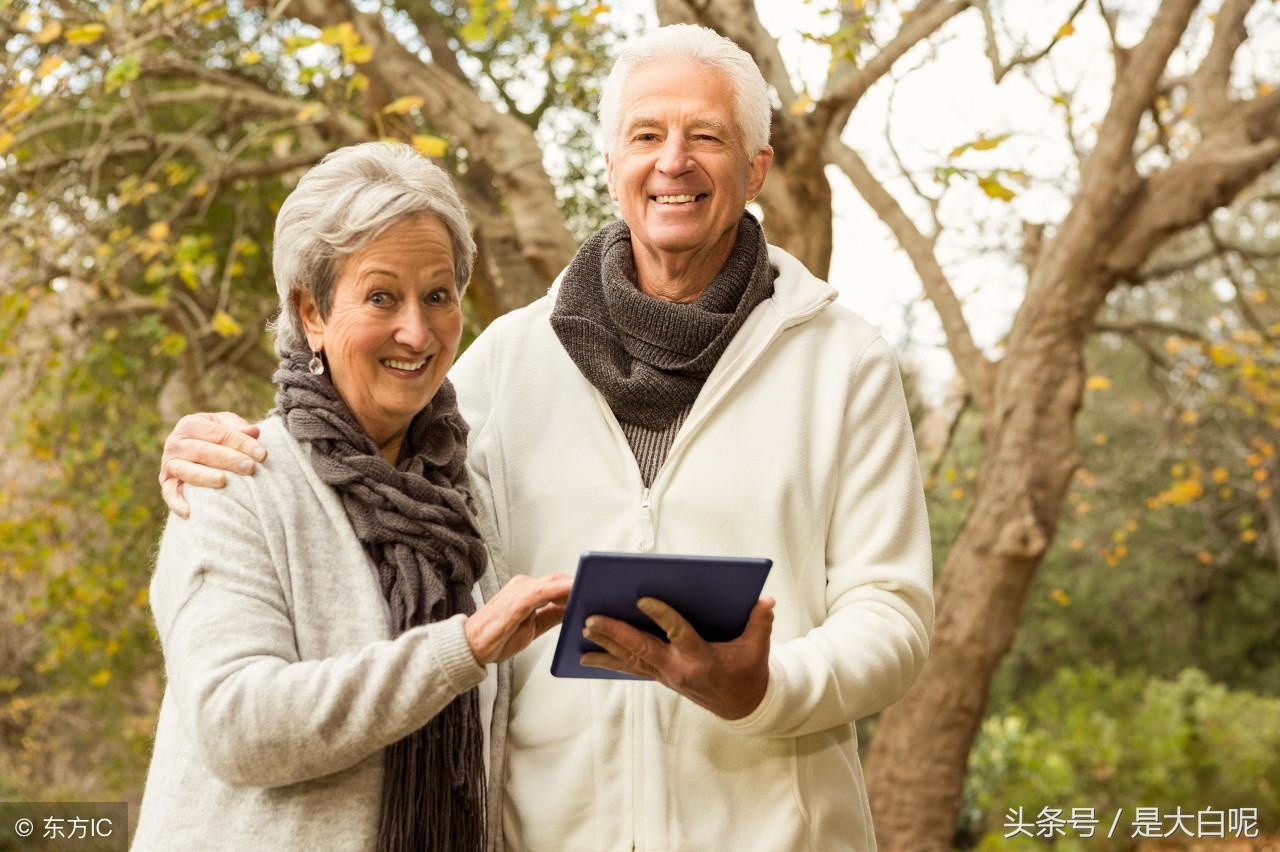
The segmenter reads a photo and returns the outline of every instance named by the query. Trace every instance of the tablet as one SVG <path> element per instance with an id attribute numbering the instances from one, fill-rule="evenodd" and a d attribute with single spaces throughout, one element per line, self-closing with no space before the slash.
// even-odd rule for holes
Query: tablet
<path id="1" fill-rule="evenodd" d="M 770 559 L 754 558 L 588 552 L 581 555 L 551 666 L 553 676 L 567 678 L 643 680 L 637 676 L 581 665 L 579 661 L 584 653 L 603 650 L 582 636 L 586 618 L 592 615 L 602 615 L 621 620 L 666 640 L 664 632 L 635 606 L 640 597 L 652 597 L 665 602 L 681 614 L 706 641 L 719 642 L 734 640 L 744 632 L 749 615 L 760 594 L 772 563 Z"/>

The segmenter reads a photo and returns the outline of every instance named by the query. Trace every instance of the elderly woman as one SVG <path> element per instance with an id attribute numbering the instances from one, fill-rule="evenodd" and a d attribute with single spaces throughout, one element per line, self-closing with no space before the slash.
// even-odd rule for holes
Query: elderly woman
<path id="1" fill-rule="evenodd" d="M 498 687 L 494 669 L 559 620 L 570 581 L 562 575 L 515 578 L 500 591 L 486 567 L 486 551 L 471 517 L 464 462 L 467 430 L 446 377 L 462 336 L 461 301 L 475 254 L 464 211 L 446 175 L 407 146 L 371 143 L 335 151 L 305 175 L 278 213 L 273 261 L 281 307 L 277 328 L 277 411 L 258 427 L 269 458 L 254 478 L 233 477 L 223 490 L 192 490 L 192 518 L 170 517 L 150 591 L 168 678 L 134 849 L 277 849 L 478 850 L 485 847 L 487 810 L 495 824 L 501 808 L 486 801 L 486 768 L 500 791 L 501 736 L 487 737 L 495 703 L 504 715 L 506 679 Z"/>

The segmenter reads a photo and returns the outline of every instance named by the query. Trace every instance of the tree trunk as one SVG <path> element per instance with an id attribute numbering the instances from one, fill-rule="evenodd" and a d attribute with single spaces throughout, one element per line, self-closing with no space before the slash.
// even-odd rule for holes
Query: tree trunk
<path id="1" fill-rule="evenodd" d="M 825 163 L 821 148 L 821 137 L 814 133 L 804 134 L 792 123 L 775 120 L 773 143 L 775 159 L 759 200 L 766 218 L 764 223 L 769 242 L 779 246 L 797 258 L 816 276 L 825 279 L 828 275 L 833 243 L 833 216 L 831 188 L 824 171 Z"/>
<path id="2" fill-rule="evenodd" d="M 902 701 L 886 710 L 871 744 L 867 779 L 880 849 L 884 852 L 943 852 L 952 848 L 968 755 L 982 718 L 991 680 L 1015 637 L 1027 592 L 1055 531 L 1058 515 L 1078 461 L 1073 427 L 1084 387 L 1083 335 L 1071 333 L 1057 317 L 1021 339 L 1033 345 L 1012 345 L 998 372 L 995 415 L 986 415 L 989 450 L 979 470 L 973 505 L 942 569 L 938 593 L 939 607 L 929 660 L 916 686 Z"/>

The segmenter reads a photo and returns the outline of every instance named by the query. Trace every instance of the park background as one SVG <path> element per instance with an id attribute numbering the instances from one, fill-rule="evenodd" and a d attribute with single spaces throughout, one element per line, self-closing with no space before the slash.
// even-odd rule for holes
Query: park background
<path id="1" fill-rule="evenodd" d="M 755 208 L 771 238 L 841 289 L 841 302 L 879 326 L 902 356 L 933 526 L 939 614 L 930 665 L 902 703 L 860 725 L 877 829 L 883 850 L 1180 848 L 1192 842 L 1170 814 L 1256 809 L 1261 834 L 1280 835 L 1280 167 L 1280 4 L 1271 0 L 919 0 L 626 0 L 248 0 L 0 0 L 0 800 L 140 800 L 163 678 L 146 592 L 164 512 L 156 481 L 162 438 L 183 412 L 228 409 L 258 418 L 270 407 L 273 358 L 264 326 L 277 307 L 270 269 L 272 215 L 304 169 L 333 148 L 378 137 L 407 141 L 453 173 L 472 216 L 480 255 L 466 305 L 468 340 L 496 316 L 540 296 L 582 238 L 612 216 L 595 137 L 599 87 L 622 38 L 659 22 L 699 22 L 732 37 L 757 59 L 774 94 L 774 169 Z M 1047 827 L 1046 809 L 1094 808 L 1103 835 L 1116 811 L 1125 811 L 1115 837 L 1004 838 L 1018 807 L 1034 833 Z M 1137 806 L 1157 809 L 1172 836 L 1163 844 L 1130 836 Z M 1264 842 L 1199 841 L 1203 849 L 1262 849 Z"/>

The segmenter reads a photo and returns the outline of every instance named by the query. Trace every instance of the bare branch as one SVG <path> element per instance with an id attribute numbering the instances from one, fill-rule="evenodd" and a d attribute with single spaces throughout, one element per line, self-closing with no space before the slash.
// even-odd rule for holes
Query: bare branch
<path id="1" fill-rule="evenodd" d="M 1228 87 L 1232 61 L 1238 49 L 1248 36 L 1244 21 L 1255 0 L 1224 0 L 1216 15 L 1213 37 L 1208 52 L 1188 82 L 1188 90 L 1197 121 L 1203 127 L 1211 127 L 1230 106 Z"/>
<path id="2" fill-rule="evenodd" d="M 1144 180 L 1134 203 L 1128 211 L 1123 231 L 1106 258 L 1106 266 L 1121 277 L 1130 276 L 1162 240 L 1175 232 L 1203 221 L 1213 209 L 1228 203 L 1246 186 L 1280 160 L 1280 94 L 1280 90 L 1239 105 L 1222 118 L 1218 127 L 1187 157 Z"/>
<path id="3" fill-rule="evenodd" d="M 900 57 L 917 44 L 931 36 L 948 21 L 969 7 L 973 0 L 945 0 L 945 2 L 923 3 L 906 19 L 894 37 L 861 68 L 849 70 L 839 70 L 830 77 L 827 87 L 814 110 L 815 119 L 821 127 L 832 128 L 838 133 L 847 121 L 857 103 L 871 86 L 889 72 Z"/>
<path id="4" fill-rule="evenodd" d="M 1198 0 L 1166 0 L 1158 6 L 1145 38 L 1128 55 L 1123 74 L 1117 74 L 1111 103 L 1098 131 L 1097 144 L 1082 166 L 1080 204 L 1073 212 L 1086 217 L 1093 212 L 1090 208 L 1104 204 L 1118 176 L 1133 173 L 1132 148 L 1141 116 L 1152 99 L 1154 90 L 1196 7 Z"/>
<path id="5" fill-rule="evenodd" d="M 1000 61 L 998 43 L 993 18 L 990 11 L 988 0 L 973 0 L 981 11 L 987 38 L 987 54 L 992 66 L 994 80 L 998 85 L 1010 71 L 1019 66 L 1033 64 L 1047 56 L 1056 44 L 1069 34 L 1069 29 L 1088 1 L 1080 0 L 1071 12 L 1065 24 L 1057 30 L 1049 43 L 1041 50 L 1028 54 L 1020 54 L 1005 62 Z"/>
<path id="6" fill-rule="evenodd" d="M 959 301 L 936 257 L 932 243 L 918 228 L 893 197 L 877 180 L 860 156 L 849 146 L 837 140 L 831 140 L 825 150 L 828 161 L 842 169 L 865 201 L 890 228 L 912 262 L 926 293 L 940 316 L 947 337 L 948 349 L 955 361 L 959 372 L 970 389 L 980 410 L 990 412 L 992 396 L 992 365 L 974 342 Z"/>

